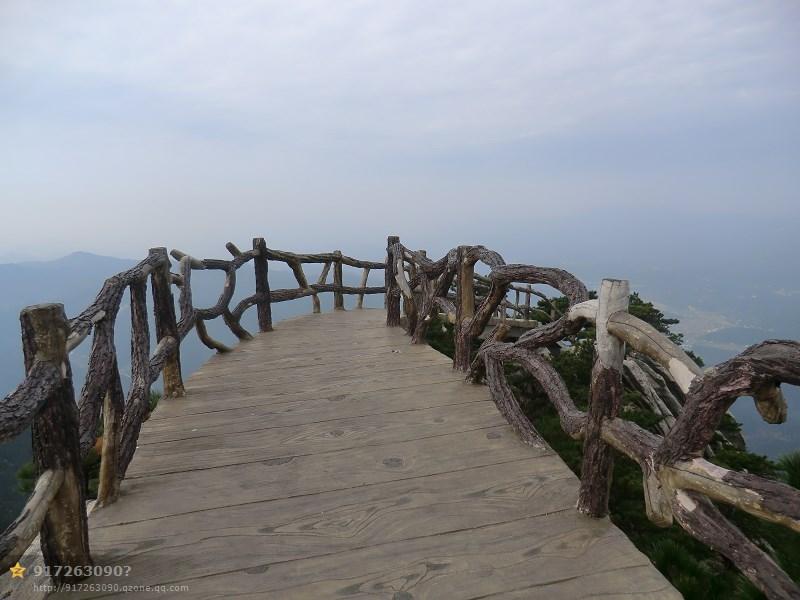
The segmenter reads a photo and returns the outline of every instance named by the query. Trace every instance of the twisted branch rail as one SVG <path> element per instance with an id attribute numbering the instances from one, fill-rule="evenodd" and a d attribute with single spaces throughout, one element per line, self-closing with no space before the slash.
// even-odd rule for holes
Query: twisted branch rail
<path id="1" fill-rule="evenodd" d="M 89 546 L 82 459 L 95 444 L 98 422 L 102 410 L 104 427 L 97 508 L 117 500 L 120 483 L 134 454 L 141 427 L 148 413 L 151 384 L 163 375 L 164 397 L 184 395 L 180 363 L 180 343 L 193 328 L 206 346 L 222 353 L 230 349 L 209 335 L 204 322 L 221 317 L 236 338 L 247 341 L 253 337 L 240 323 L 245 310 L 257 305 L 259 328 L 263 333 L 272 329 L 271 304 L 312 295 L 314 313 L 320 311 L 318 293 L 333 292 L 335 309 L 344 310 L 344 294 L 358 295 L 358 308 L 363 307 L 363 295 L 385 293 L 385 286 L 367 286 L 368 271 L 387 268 L 385 263 L 358 260 L 340 253 L 296 254 L 267 248 L 263 238 L 254 238 L 252 250 L 242 251 L 232 243 L 225 244 L 233 259 L 199 259 L 173 249 L 171 255 L 178 263 L 178 273 L 171 273 L 167 248 L 152 248 L 147 257 L 133 268 L 108 278 L 92 304 L 68 322 L 61 305 L 42 305 L 25 308 L 21 316 L 26 378 L 0 405 L 0 443 L 13 438 L 33 424 L 34 460 L 38 475 L 35 491 L 21 515 L 0 537 L 0 573 L 18 560 L 36 535 L 40 533 L 45 563 L 51 566 L 91 566 Z M 125 291 L 129 293 L 131 312 L 131 385 L 126 398 L 123 394 L 113 333 Z M 224 285 L 216 304 L 205 309 L 193 306 L 191 279 L 193 270 L 219 270 L 225 273 Z M 86 382 L 75 405 L 68 355 L 93 332 Z M 268 261 L 283 261 L 292 269 L 299 287 L 295 289 L 269 290 Z M 252 260 L 255 267 L 256 291 L 232 308 L 230 304 L 235 291 L 237 270 Z M 147 302 L 148 278 L 152 293 L 157 345 L 151 354 Z M 363 269 L 360 287 L 343 285 L 343 265 Z M 319 280 L 309 286 L 301 265 L 308 263 L 325 264 Z M 171 285 L 180 288 L 177 316 Z M 75 581 L 80 577 L 65 578 L 61 569 L 55 571 L 59 582 Z M 332 265 L 334 270 L 333 284 L 325 283 Z"/>
<path id="2" fill-rule="evenodd" d="M 642 467 L 647 515 L 661 527 L 677 521 L 687 532 L 725 555 L 770 598 L 795 597 L 800 591 L 772 560 L 720 514 L 711 501 L 727 503 L 756 516 L 800 531 L 800 493 L 789 486 L 753 475 L 722 469 L 701 458 L 725 412 L 740 395 L 753 395 L 759 412 L 770 423 L 784 420 L 787 408 L 779 383 L 800 384 L 800 343 L 773 339 L 753 347 L 704 374 L 683 351 L 655 329 L 626 312 L 626 291 L 612 292 L 615 282 L 604 282 L 599 300 L 589 300 L 585 285 L 566 270 L 505 263 L 500 255 L 481 246 L 459 246 L 435 261 L 389 237 L 386 263 L 356 260 L 340 253 L 298 254 L 268 249 L 262 238 L 253 239 L 253 249 L 245 252 L 228 242 L 230 260 L 198 259 L 173 249 L 179 272 L 172 274 L 166 248 L 155 248 L 136 266 L 107 280 L 92 305 L 68 322 L 60 305 L 31 306 L 21 313 L 27 377 L 0 405 L 0 442 L 14 437 L 32 422 L 34 430 L 34 455 L 39 475 L 36 490 L 20 518 L 0 536 L 1 566 L 14 563 L 40 529 L 45 562 L 52 565 L 91 565 L 80 458 L 92 447 L 102 404 L 104 427 L 98 507 L 115 501 L 148 408 L 150 386 L 163 372 L 165 396 L 183 395 L 179 353 L 180 342 L 194 328 L 203 343 L 221 353 L 229 348 L 209 336 L 204 322 L 220 317 L 240 341 L 253 337 L 240 323 L 246 309 L 257 306 L 260 331 L 272 330 L 271 303 L 311 296 L 313 312 L 320 312 L 318 293 L 334 292 L 334 309 L 343 309 L 343 294 L 357 294 L 360 308 L 365 294 L 386 293 L 387 326 L 399 326 L 402 297 L 412 342 L 422 344 L 432 316 L 441 311 L 452 315 L 455 327 L 455 366 L 475 381 L 484 376 L 498 408 L 527 444 L 545 444 L 523 412 L 505 377 L 503 364 L 513 361 L 536 379 L 557 411 L 564 432 L 584 442 L 584 465 L 578 509 L 596 517 L 606 514 L 612 460 L 608 447 L 626 454 Z M 623 342 L 660 364 L 687 396 L 682 412 L 662 437 L 618 417 Z M 571 337 L 593 322 L 598 330 L 598 352 L 588 413 L 577 408 L 559 374 L 538 351 Z M 511 344 L 503 341 L 509 327 L 502 322 L 483 343 L 471 364 L 472 345 L 498 310 L 531 318 L 531 295 L 543 299 L 555 321 L 529 331 Z M 130 294 L 132 333 L 132 386 L 124 399 L 113 339 L 115 323 L 125 290 Z M 194 308 L 190 278 L 193 270 L 224 270 L 226 280 L 217 302 L 209 308 Z M 75 409 L 68 355 L 94 330 L 87 377 Z M 299 288 L 271 291 L 267 278 L 268 260 L 285 262 L 292 269 Z M 256 292 L 231 308 L 238 269 L 253 259 L 256 276 Z M 156 349 L 150 354 L 146 291 L 149 277 L 156 317 Z M 533 284 L 546 284 L 562 292 L 570 308 L 563 314 Z M 360 287 L 343 286 L 342 265 L 363 269 Z M 309 285 L 301 266 L 311 262 L 325 265 L 317 282 Z M 367 287 L 369 270 L 385 269 L 385 286 Z M 478 261 L 491 269 L 488 278 L 473 272 Z M 180 288 L 177 316 L 171 285 Z M 334 282 L 325 283 L 333 266 Z M 506 299 L 514 291 L 515 303 Z"/>
<path id="3" fill-rule="evenodd" d="M 607 449 L 613 448 L 637 462 L 642 469 L 647 515 L 654 524 L 665 527 L 675 522 L 694 537 L 724 555 L 769 598 L 800 598 L 800 589 L 772 559 L 723 516 L 711 501 L 726 503 L 758 517 L 800 532 L 800 491 L 782 483 L 719 467 L 701 458 L 725 412 L 739 396 L 753 396 L 761 416 L 770 423 L 785 421 L 787 407 L 779 384 L 800 385 L 800 343 L 789 340 L 769 340 L 748 348 L 737 356 L 703 373 L 684 351 L 657 330 L 627 312 L 627 283 L 604 279 L 599 300 L 589 300 L 585 284 L 564 270 L 524 265 L 507 265 L 498 254 L 480 246 L 460 246 L 434 262 L 421 252 L 407 249 L 396 238 L 389 238 L 389 261 L 395 283 L 391 285 L 387 269 L 387 298 L 404 298 L 407 314 L 416 314 L 416 325 L 411 329 L 412 343 L 424 343 L 425 328 L 436 310 L 454 314 L 454 366 L 474 382 L 484 377 L 497 407 L 523 441 L 534 446 L 545 443 L 524 413 L 505 376 L 503 364 L 514 363 L 532 375 L 558 413 L 562 429 L 573 438 L 585 441 L 578 509 L 594 517 L 605 517 L 613 460 Z M 622 386 L 621 373 L 624 344 L 658 362 L 686 395 L 685 404 L 674 425 L 661 437 L 617 416 Z M 492 314 L 505 305 L 509 291 L 526 294 L 544 296 L 519 284 L 545 284 L 559 290 L 568 300 L 569 310 L 563 315 L 545 298 L 557 320 L 527 332 L 511 344 L 502 341 L 509 328 L 500 323 L 481 345 L 473 362 L 469 362 L 474 339 L 484 330 Z M 565 340 L 590 324 L 597 326 L 597 357 L 593 371 L 588 413 L 577 409 L 560 375 L 538 351 Z M 387 326 L 399 325 L 399 303 L 387 302 Z M 488 277 L 475 276 L 474 267 L 479 260 L 491 269 Z M 487 288 L 477 307 L 473 281 Z M 456 279 L 455 304 L 448 292 Z"/>

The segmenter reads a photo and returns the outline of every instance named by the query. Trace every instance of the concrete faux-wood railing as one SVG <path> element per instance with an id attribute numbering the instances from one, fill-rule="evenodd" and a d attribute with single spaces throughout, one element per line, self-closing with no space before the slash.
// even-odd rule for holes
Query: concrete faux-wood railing
<path id="1" fill-rule="evenodd" d="M 724 517 L 711 501 L 722 502 L 800 532 L 800 491 L 785 484 L 753 475 L 720 468 L 702 457 L 726 411 L 739 396 L 751 395 L 761 416 L 769 423 L 783 423 L 788 412 L 780 383 L 800 384 L 800 343 L 789 340 L 769 340 L 749 348 L 737 356 L 704 373 L 686 353 L 655 328 L 627 312 L 629 293 L 627 281 L 603 280 L 597 300 L 590 300 L 584 283 L 565 270 L 506 263 L 499 254 L 480 246 L 458 246 L 436 262 L 401 245 L 398 238 L 390 238 L 388 270 L 396 283 L 387 288 L 388 325 L 398 325 L 400 294 L 412 305 L 406 325 L 414 343 L 422 343 L 433 312 L 442 310 L 453 316 L 455 345 L 454 366 L 476 382 L 484 376 L 499 410 L 524 441 L 532 445 L 544 445 L 532 422 L 524 415 L 506 379 L 503 364 L 510 361 L 522 367 L 538 382 L 556 409 L 565 433 L 584 442 L 581 486 L 576 509 L 594 517 L 606 516 L 613 465 L 612 447 L 636 461 L 642 469 L 647 515 L 654 524 L 666 527 L 676 522 L 694 537 L 724 555 L 770 598 L 798 597 L 800 589 L 769 556 Z M 665 436 L 658 436 L 619 416 L 622 393 L 622 374 L 625 343 L 664 366 L 687 398 L 677 421 Z M 569 301 L 569 311 L 548 325 L 532 329 L 513 343 L 502 343 L 508 328 L 501 323 L 481 345 L 476 359 L 471 363 L 471 347 L 515 283 L 544 284 L 560 291 Z M 597 351 L 587 412 L 578 410 L 558 372 L 536 351 L 572 336 L 589 323 L 597 329 Z M 475 305 L 474 268 L 479 261 L 489 268 L 489 290 L 479 305 Z M 455 304 L 447 295 L 454 281 L 457 289 Z"/>
<path id="2" fill-rule="evenodd" d="M 166 249 L 154 249 L 137 267 L 108 279 L 92 305 L 70 321 L 59 304 L 25 308 L 21 316 L 27 378 L 0 406 L 0 439 L 7 440 L 32 424 L 35 462 L 39 475 L 35 490 L 19 519 L 4 532 L 0 545 L 2 571 L 14 564 L 39 532 L 44 559 L 48 565 L 91 565 L 81 457 L 92 447 L 101 413 L 104 425 L 98 507 L 114 503 L 137 445 L 152 382 L 163 372 L 165 397 L 184 395 L 179 353 L 180 341 L 194 328 L 205 345 L 224 353 L 230 349 L 210 337 L 203 322 L 220 316 L 240 341 L 253 337 L 240 324 L 245 310 L 256 305 L 260 331 L 272 330 L 270 303 L 311 296 L 314 313 L 320 311 L 318 293 L 333 292 L 335 309 L 344 308 L 343 294 L 356 294 L 361 307 L 364 294 L 386 293 L 387 326 L 400 326 L 402 298 L 406 329 L 414 343 L 424 343 L 426 329 L 435 313 L 445 313 L 455 325 L 455 367 L 474 381 L 485 377 L 499 411 L 527 445 L 546 446 L 521 410 L 504 376 L 503 363 L 512 362 L 527 370 L 541 385 L 559 413 L 564 431 L 584 441 L 583 475 L 578 495 L 578 511 L 598 518 L 606 514 L 614 448 L 636 460 L 642 467 L 648 517 L 662 527 L 677 521 L 690 534 L 724 554 L 770 598 L 796 597 L 798 588 L 769 557 L 725 519 L 709 500 L 727 503 L 800 532 L 800 493 L 788 486 L 751 475 L 724 470 L 702 459 L 723 412 L 741 395 L 754 395 L 759 412 L 772 423 L 785 419 L 786 409 L 779 383 L 800 384 L 800 345 L 791 341 L 766 341 L 703 374 L 683 351 L 650 326 L 627 313 L 627 282 L 605 279 L 597 300 L 589 300 L 585 285 L 565 270 L 505 264 L 501 256 L 480 246 L 460 246 L 436 262 L 401 245 L 397 237 L 389 237 L 386 262 L 360 261 L 340 254 L 296 254 L 268 249 L 260 237 L 246 253 L 228 243 L 231 260 L 199 260 L 174 250 L 178 273 L 171 273 Z M 661 364 L 687 396 L 684 407 L 663 438 L 618 417 L 625 343 Z M 591 323 L 597 327 L 597 354 L 588 411 L 578 411 L 559 375 L 537 350 L 570 337 Z M 531 295 L 543 297 L 533 286 L 542 283 L 560 290 L 569 300 L 569 310 L 562 314 L 550 303 L 552 323 L 532 328 L 512 343 L 503 341 L 509 327 L 505 315 L 531 318 L 537 309 L 530 304 Z M 132 340 L 132 385 L 124 398 L 112 335 L 125 290 L 130 292 Z M 191 272 L 198 269 L 219 269 L 226 273 L 224 289 L 213 308 L 194 308 L 191 293 Z M 75 405 L 68 354 L 94 330 L 87 378 Z M 238 269 L 253 259 L 256 277 L 256 292 L 231 308 Z M 268 265 L 270 260 L 288 263 L 299 286 L 290 290 L 269 290 Z M 157 344 L 151 354 L 146 303 L 147 280 L 151 282 Z M 498 324 L 471 362 L 471 345 L 495 316 Z M 360 287 L 343 284 L 342 265 L 363 269 Z M 309 285 L 302 264 L 319 263 L 324 266 L 317 282 Z M 368 271 L 385 269 L 385 286 L 367 287 Z M 489 266 L 489 277 L 474 274 L 478 260 Z M 177 315 L 170 285 L 180 288 Z M 60 573 L 57 578 L 67 582 L 81 577 Z M 333 266 L 333 284 L 325 283 Z"/>
<path id="3" fill-rule="evenodd" d="M 73 319 L 67 319 L 61 304 L 45 304 L 28 307 L 21 312 L 23 350 L 27 377 L 0 405 L 0 441 L 7 441 L 32 426 L 34 463 L 39 474 L 35 491 L 18 519 L 0 537 L 0 572 L 7 572 L 41 531 L 41 550 L 47 565 L 90 565 L 82 460 L 96 441 L 97 426 L 102 412 L 103 438 L 97 507 L 116 501 L 121 482 L 135 451 L 140 429 L 147 411 L 152 383 L 162 374 L 165 397 L 185 395 L 180 364 L 180 342 L 194 328 L 203 344 L 221 353 L 230 349 L 209 335 L 204 321 L 220 317 L 239 340 L 252 340 L 252 336 L 240 323 L 247 308 L 257 305 L 259 329 L 263 332 L 272 330 L 271 304 L 312 295 L 314 313 L 320 311 L 319 292 L 333 292 L 335 309 L 343 308 L 343 294 L 357 294 L 360 307 L 365 294 L 384 293 L 386 287 L 366 287 L 368 270 L 385 268 L 384 263 L 356 260 L 338 251 L 326 254 L 298 254 L 267 249 L 263 238 L 255 238 L 252 249 L 242 253 L 232 242 L 226 245 L 232 260 L 199 260 L 174 249 L 171 254 L 178 262 L 178 273 L 171 273 L 167 248 L 155 248 L 137 266 L 107 279 L 93 303 Z M 114 340 L 114 330 L 125 290 L 129 291 L 131 314 L 131 386 L 125 398 L 120 377 Z M 207 269 L 225 271 L 225 285 L 215 306 L 197 309 L 192 302 L 191 271 Z M 93 331 L 92 344 L 86 379 L 76 405 L 68 355 Z M 231 308 L 237 270 L 252 260 L 255 265 L 256 292 Z M 285 262 L 293 271 L 299 288 L 270 291 L 268 280 L 268 260 Z M 146 292 L 148 278 L 151 284 L 157 345 L 151 354 Z M 361 287 L 343 286 L 342 265 L 364 269 Z M 325 265 L 317 283 L 308 285 L 302 266 L 305 262 Z M 172 283 L 180 289 L 178 315 L 175 310 Z M 58 575 L 58 581 L 79 581 L 83 575 Z M 325 283 L 333 265 L 333 284 Z"/>

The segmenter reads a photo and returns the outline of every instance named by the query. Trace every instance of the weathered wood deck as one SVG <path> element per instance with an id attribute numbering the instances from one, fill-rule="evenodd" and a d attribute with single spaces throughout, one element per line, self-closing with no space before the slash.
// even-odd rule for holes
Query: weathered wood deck
<path id="1" fill-rule="evenodd" d="M 285 322 L 229 354 L 215 356 L 188 380 L 186 398 L 163 401 L 142 430 L 139 446 L 116 504 L 94 511 L 90 518 L 92 549 L 97 564 L 130 566 L 130 576 L 93 578 L 84 583 L 188 585 L 188 591 L 161 594 L 157 597 L 210 598 L 385 598 L 396 599 L 637 597 L 678 598 L 678 593 L 620 531 L 606 520 L 593 520 L 574 511 L 579 481 L 553 452 L 522 445 L 502 419 L 484 387 L 465 384 L 448 359 L 428 347 L 411 345 L 400 329 L 384 327 L 384 311 L 358 310 L 308 316 Z M 70 595 L 91 597 L 114 595 L 103 591 Z"/>

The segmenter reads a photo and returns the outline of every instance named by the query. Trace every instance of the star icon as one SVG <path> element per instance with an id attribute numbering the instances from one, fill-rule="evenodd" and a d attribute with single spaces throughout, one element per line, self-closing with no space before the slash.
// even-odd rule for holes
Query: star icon
<path id="1" fill-rule="evenodd" d="M 10 571 L 12 575 L 12 578 L 19 578 L 24 579 L 24 574 L 27 569 L 21 565 L 18 561 L 15 565 L 10 568 Z"/>

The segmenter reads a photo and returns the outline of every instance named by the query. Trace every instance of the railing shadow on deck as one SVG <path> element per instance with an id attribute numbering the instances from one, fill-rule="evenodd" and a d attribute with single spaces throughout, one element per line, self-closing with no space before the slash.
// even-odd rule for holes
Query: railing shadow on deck
<path id="1" fill-rule="evenodd" d="M 313 313 L 320 312 L 319 293 L 334 293 L 334 310 L 344 310 L 344 294 L 358 295 L 357 308 L 362 308 L 365 294 L 385 294 L 388 327 L 404 325 L 412 343 L 424 343 L 428 325 L 437 313 L 454 323 L 455 367 L 474 383 L 484 379 L 499 410 L 523 441 L 534 446 L 544 444 L 506 381 L 503 365 L 509 362 L 524 368 L 539 384 L 557 410 L 563 430 L 585 445 L 577 510 L 592 517 L 606 517 L 614 449 L 635 460 L 642 468 L 647 517 L 663 528 L 675 522 L 694 537 L 724 555 L 770 598 L 798 598 L 800 589 L 771 558 L 724 517 L 713 502 L 722 502 L 800 533 L 800 492 L 782 483 L 718 467 L 702 458 L 725 412 L 739 396 L 752 396 L 761 415 L 770 423 L 785 420 L 787 407 L 779 384 L 800 384 L 800 343 L 773 339 L 751 347 L 732 359 L 704 372 L 677 346 L 651 326 L 628 313 L 629 284 L 623 280 L 602 280 L 598 298 L 590 301 L 585 284 L 562 269 L 506 263 L 499 254 L 480 246 L 458 246 L 436 261 L 403 246 L 397 236 L 388 237 L 385 262 L 359 260 L 340 253 L 301 254 L 269 249 L 263 238 L 254 238 L 252 250 L 242 251 L 228 242 L 229 259 L 198 259 L 174 249 L 170 254 L 178 264 L 174 273 L 166 248 L 151 249 L 147 257 L 133 268 L 107 279 L 92 305 L 70 320 L 59 303 L 27 307 L 20 313 L 26 378 L 0 405 L 0 443 L 32 426 L 34 462 L 38 476 L 34 491 L 18 519 L 0 536 L 0 573 L 16 563 L 38 534 L 45 565 L 61 567 L 51 573 L 56 583 L 77 581 L 92 573 L 82 459 L 93 445 L 100 419 L 104 429 L 96 507 L 115 503 L 147 412 L 150 386 L 161 374 L 166 398 L 185 395 L 180 364 L 180 342 L 194 329 L 203 344 L 221 353 L 231 349 L 210 336 L 204 322 L 220 317 L 241 342 L 253 337 L 241 324 L 242 314 L 255 305 L 260 332 L 272 331 L 271 304 L 311 296 Z M 659 364 L 685 396 L 682 409 L 661 437 L 619 417 L 625 344 Z M 598 334 L 588 410 L 579 411 L 559 375 L 540 351 L 594 325 Z M 126 397 L 123 392 L 113 334 L 125 291 L 130 298 L 132 383 Z M 226 274 L 223 289 L 214 307 L 197 308 L 193 305 L 191 278 L 193 270 L 221 270 Z M 76 403 L 68 354 L 93 333 L 86 379 Z M 231 308 L 238 270 L 253 260 L 256 291 Z M 298 288 L 270 290 L 268 261 L 285 262 L 293 272 Z M 531 286 L 539 283 L 555 288 L 568 299 L 568 310 L 559 312 L 549 298 Z M 147 302 L 148 280 L 152 295 L 157 345 L 151 352 Z M 343 285 L 343 265 L 363 270 L 359 287 Z M 542 298 L 553 322 L 543 325 L 534 320 L 540 308 L 531 305 L 531 296 Z M 324 265 L 317 281 L 309 284 L 303 269 L 308 262 Z M 472 357 L 473 344 L 494 317 L 496 325 Z M 515 342 L 505 342 L 512 320 L 526 330 Z M 384 269 L 384 286 L 367 286 L 369 272 Z M 478 262 L 490 268 L 488 277 L 474 273 Z M 176 312 L 173 285 L 179 290 Z M 333 283 L 326 283 L 333 267 Z"/>

